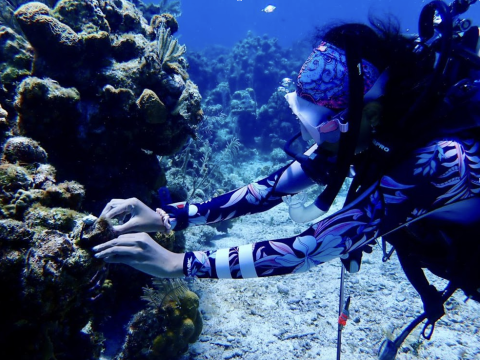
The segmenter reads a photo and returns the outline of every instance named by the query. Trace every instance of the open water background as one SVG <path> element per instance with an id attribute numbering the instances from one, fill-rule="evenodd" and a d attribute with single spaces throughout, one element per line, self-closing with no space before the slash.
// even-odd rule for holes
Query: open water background
<path id="1" fill-rule="evenodd" d="M 384 14 L 393 14 L 400 20 L 403 32 L 417 33 L 418 17 L 423 6 L 429 2 L 424 0 L 298 0 L 274 0 L 270 1 L 256 0 L 182 0 L 182 14 L 179 18 L 180 30 L 178 34 L 181 43 L 186 44 L 189 49 L 197 51 L 212 45 L 221 45 L 230 47 L 245 37 L 248 31 L 252 31 L 256 35 L 267 34 L 278 39 L 279 43 L 284 46 L 289 46 L 294 42 L 308 36 L 316 26 L 320 26 L 334 22 L 366 21 L 370 12 L 380 16 Z M 476 2 L 464 16 L 471 19 L 476 23 L 480 23 L 480 3 Z M 260 11 L 268 5 L 273 5 L 277 7 L 271 14 Z"/>

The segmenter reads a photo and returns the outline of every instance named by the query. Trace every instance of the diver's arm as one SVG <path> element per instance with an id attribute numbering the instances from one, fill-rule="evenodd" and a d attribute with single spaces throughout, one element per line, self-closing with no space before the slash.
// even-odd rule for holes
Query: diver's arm
<path id="1" fill-rule="evenodd" d="M 216 197 L 202 203 L 195 203 L 191 204 L 184 202 L 175 204 L 171 204 L 164 209 L 174 221 L 174 230 L 181 230 L 189 226 L 215 223 L 225 220 L 249 214 L 259 213 L 268 210 L 282 202 L 282 197 L 295 194 L 300 191 L 314 184 L 314 182 L 306 175 L 298 162 L 295 161 L 265 178 L 261 180 L 230 192 Z M 315 145 L 305 153 L 308 155 L 316 149 Z"/>
<path id="2" fill-rule="evenodd" d="M 200 251 L 186 253 L 184 259 L 184 266 L 183 270 L 185 275 L 203 278 L 231 278 L 236 279 L 282 275 L 306 271 L 312 267 L 343 255 L 361 247 L 377 237 L 379 224 L 383 215 L 382 201 L 378 191 L 378 184 L 375 184 L 350 207 L 344 209 L 324 219 L 297 236 L 269 241 L 262 241 L 252 244 L 206 252 Z"/>
<path id="3" fill-rule="evenodd" d="M 377 236 L 377 228 L 383 213 L 382 204 L 376 187 L 372 187 L 362 196 L 348 207 L 314 225 L 298 236 L 270 241 L 261 241 L 253 244 L 207 252 L 200 251 L 175 254 L 167 251 L 145 233 L 133 233 L 125 234 L 93 248 L 97 257 L 111 263 L 124 263 L 153 276 L 162 277 L 195 276 L 202 278 L 242 278 L 281 275 L 305 271 L 312 267 L 356 249 Z M 111 214 L 110 209 L 105 215 Z"/>
<path id="4" fill-rule="evenodd" d="M 444 216 L 451 220 L 467 215 L 461 210 L 465 208 L 465 199 L 469 199 L 468 204 L 476 205 L 477 201 L 470 200 L 480 193 L 479 169 L 480 165 L 480 143 L 473 140 L 461 141 L 457 140 L 447 141 L 435 141 L 416 151 L 410 158 L 399 164 L 339 212 L 323 219 L 298 236 L 270 241 L 265 241 L 243 246 L 209 252 L 186 253 L 184 263 L 184 272 L 186 276 L 240 278 L 279 275 L 304 271 L 315 265 L 336 257 L 344 257 L 348 253 L 359 249 L 379 237 L 384 236 L 416 219 L 429 214 L 440 219 Z"/>
<path id="5" fill-rule="evenodd" d="M 261 241 L 253 244 L 207 252 L 200 251 L 173 255 L 160 250 L 160 246 L 144 234 L 134 234 L 123 242 L 120 237 L 93 249 L 101 252 L 96 255 L 110 262 L 125 263 L 156 276 L 179 275 L 179 262 L 183 260 L 183 275 L 204 278 L 241 278 L 280 275 L 305 271 L 313 266 L 362 248 L 365 245 L 380 236 L 384 236 L 404 225 L 427 214 L 447 216 L 451 220 L 453 215 L 464 209 L 464 199 L 478 198 L 480 191 L 479 173 L 480 163 L 480 143 L 473 140 L 465 141 L 438 141 L 418 150 L 411 158 L 400 164 L 365 191 L 347 206 L 340 211 L 324 219 L 297 236 L 269 241 Z M 459 207 L 450 205 L 458 203 Z"/>

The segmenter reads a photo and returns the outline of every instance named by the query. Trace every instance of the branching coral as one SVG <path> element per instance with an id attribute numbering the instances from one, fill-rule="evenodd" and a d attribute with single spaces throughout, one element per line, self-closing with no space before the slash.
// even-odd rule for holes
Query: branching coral
<path id="1" fill-rule="evenodd" d="M 186 45 L 179 45 L 177 39 L 172 37 L 170 28 L 166 29 L 163 25 L 157 30 L 157 50 L 158 60 L 162 68 L 164 64 L 173 62 L 177 62 L 180 57 L 186 52 Z"/>

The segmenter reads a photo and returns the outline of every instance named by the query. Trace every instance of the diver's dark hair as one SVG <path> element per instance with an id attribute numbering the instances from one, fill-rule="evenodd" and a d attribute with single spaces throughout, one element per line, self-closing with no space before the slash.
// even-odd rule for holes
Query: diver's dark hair
<path id="1" fill-rule="evenodd" d="M 348 23 L 321 29 L 317 29 L 316 43 L 325 41 L 341 48 L 345 48 L 345 33 L 353 34 L 361 50 L 361 57 L 376 66 L 379 71 L 388 70 L 389 77 L 382 102 L 384 106 L 382 128 L 387 132 L 395 129 L 398 122 L 406 113 L 423 91 L 431 76 L 435 59 L 432 55 L 418 54 L 413 51 L 416 44 L 415 39 L 401 34 L 399 21 L 394 16 L 386 16 L 381 19 L 377 17 L 369 16 L 369 25 L 358 23 Z"/>

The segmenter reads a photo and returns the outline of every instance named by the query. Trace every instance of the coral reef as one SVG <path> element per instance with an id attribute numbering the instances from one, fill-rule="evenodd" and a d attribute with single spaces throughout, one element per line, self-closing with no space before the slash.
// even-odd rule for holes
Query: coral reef
<path id="1" fill-rule="evenodd" d="M 34 56 L 33 49 L 27 41 L 13 29 L 0 24 L 0 92 L 1 104 L 7 111 L 12 112 L 16 86 L 24 78 L 30 75 L 32 70 Z M 13 18 L 12 22 L 18 26 L 18 24 Z"/>
<path id="2" fill-rule="evenodd" d="M 266 35 L 260 37 L 249 32 L 246 38 L 236 44 L 231 50 L 214 46 L 205 50 L 201 53 L 195 52 L 186 55 L 190 65 L 189 74 L 196 82 L 206 97 L 210 96 L 210 92 L 221 82 L 227 82 L 231 93 L 249 88 L 253 89 L 256 101 L 260 107 L 266 103 L 283 78 L 288 77 L 295 78 L 304 60 L 309 53 L 304 51 L 310 47 L 303 44 L 301 48 L 294 47 L 287 49 L 281 47 L 277 42 L 277 38 L 271 38 Z"/>
<path id="3" fill-rule="evenodd" d="M 18 8 L 9 7 L 8 17 L 0 28 L 0 75 L 2 82 L 0 93 L 0 104 L 10 115 L 5 121 L 7 138 L 10 133 L 35 139 L 50 155 L 49 162 L 56 167 L 58 179 L 74 179 L 84 185 L 87 195 L 83 203 L 84 208 L 97 213 L 111 197 L 129 197 L 133 194 L 148 204 L 155 200 L 152 195 L 158 187 L 165 184 L 165 176 L 155 156 L 173 154 L 182 147 L 189 137 L 194 137 L 202 118 L 201 97 L 197 87 L 189 78 L 186 61 L 183 57 L 186 50 L 172 35 L 179 27 L 172 13 L 158 13 L 152 16 L 149 23 L 134 3 L 124 0 L 61 0 L 51 3 L 52 8 L 42 2 L 17 3 Z M 156 10 L 178 7 L 179 3 L 164 1 Z"/>
<path id="4" fill-rule="evenodd" d="M 257 113 L 257 123 L 262 130 L 260 131 L 258 135 L 261 139 L 256 142 L 258 147 L 264 151 L 272 151 L 279 148 L 283 149 L 285 142 L 300 130 L 298 125 L 298 121 L 291 111 L 285 99 L 286 90 L 279 86 L 272 94 L 267 103 L 261 106 Z"/>
<path id="5" fill-rule="evenodd" d="M 131 360 L 150 359 L 161 360 L 174 359 L 186 351 L 189 343 L 195 342 L 198 338 L 202 329 L 203 322 L 199 309 L 199 299 L 196 294 L 188 290 L 183 280 L 175 279 L 167 279 L 154 281 L 154 289 L 146 288 L 144 297 L 149 303 L 148 308 L 137 313 L 129 324 L 129 335 L 117 360 Z M 147 351 L 143 348 L 144 344 L 150 344 Z"/>
<path id="6" fill-rule="evenodd" d="M 85 211 L 98 213 L 110 198 L 137 196 L 149 204 L 157 188 L 166 182 L 156 156 L 175 153 L 190 136 L 194 136 L 203 115 L 200 106 L 201 96 L 186 72 L 187 65 L 182 56 L 185 50 L 172 36 L 178 26 L 172 14 L 157 14 L 150 25 L 133 3 L 123 0 L 68 0 L 36 2 L 0 0 L 0 6 L 6 4 L 0 20 L 0 274 L 3 288 L 0 298 L 0 307 L 8 312 L 0 320 L 0 359 L 97 360 L 105 350 L 114 355 L 125 340 L 124 326 L 133 314 L 141 310 L 142 287 L 152 283 L 149 276 L 120 265 L 108 265 L 92 256 L 91 247 L 116 237 L 110 222 L 88 215 Z M 156 234 L 155 238 L 175 251 L 183 251 L 182 236 Z M 189 341 L 197 339 L 190 334 L 183 340 L 177 338 L 174 352 L 184 351 Z M 165 324 L 187 336 L 187 329 L 173 320 Z M 147 338 L 144 348 L 153 342 Z M 186 302 L 184 312 L 191 306 Z M 19 349 L 18 343 L 27 344 Z"/>
<path id="7" fill-rule="evenodd" d="M 96 288 L 93 281 L 104 266 L 101 261 L 94 259 L 87 248 L 81 246 L 70 233 L 87 215 L 78 211 L 85 196 L 84 188 L 76 182 L 55 182 L 55 169 L 46 163 L 47 153 L 36 141 L 23 137 L 12 137 L 3 145 L 0 169 L 0 186 L 2 190 L 0 198 L 0 274 L 3 289 L 0 295 L 0 307 L 7 310 L 0 320 L 0 357 L 22 359 L 44 359 L 57 358 L 94 359 L 98 357 L 102 348 L 99 334 L 95 330 L 88 336 L 81 331 L 95 312 L 93 299 L 102 292 L 101 287 Z M 15 344 L 26 339 L 28 346 L 19 349 Z"/>
<path id="8" fill-rule="evenodd" d="M 271 157 L 275 156 L 276 162 L 285 161 L 285 157 L 270 153 L 284 144 L 298 129 L 297 122 L 285 101 L 284 95 L 293 89 L 280 86 L 284 77 L 294 79 L 304 59 L 308 54 L 309 46 L 301 42 L 288 49 L 280 47 L 275 39 L 265 35 L 261 37 L 248 33 L 246 38 L 238 43 L 230 50 L 214 46 L 199 53 L 195 52 L 186 55 L 190 65 L 189 74 L 203 91 L 204 99 L 205 124 L 201 128 L 208 128 L 211 135 L 205 137 L 215 147 L 220 147 L 233 137 L 239 138 L 243 146 L 242 156 L 246 157 L 254 155 L 250 150 Z"/>
<path id="9" fill-rule="evenodd" d="M 136 7 L 141 10 L 144 17 L 149 21 L 154 17 L 159 14 L 165 15 L 166 14 L 170 15 L 174 17 L 178 17 L 182 15 L 181 6 L 181 0 L 160 0 L 155 3 L 144 3 L 140 0 L 132 0 Z M 172 34 L 176 32 L 172 28 Z"/>
<path id="10" fill-rule="evenodd" d="M 56 182 L 56 168 L 47 163 L 48 154 L 35 140 L 21 136 L 8 138 L 1 150 L 0 175 L 0 274 L 3 288 L 0 297 L 0 307 L 8 310 L 0 319 L 0 359 L 41 360 L 47 359 L 68 360 L 89 360 L 98 359 L 107 342 L 109 319 L 120 317 L 120 313 L 133 315 L 137 310 L 143 286 L 150 284 L 150 277 L 123 266 L 111 267 L 107 270 L 103 261 L 94 258 L 90 249 L 94 246 L 116 237 L 111 224 L 104 219 L 82 213 L 80 209 L 86 194 L 83 186 L 74 181 Z M 156 240 L 175 251 L 183 251 L 184 244 L 173 234 L 157 234 Z M 164 324 L 169 331 L 187 331 L 178 322 L 178 314 Z M 182 302 L 182 314 L 189 312 L 191 294 L 187 294 Z M 175 340 L 176 351 L 184 351 L 188 340 L 186 344 L 180 339 Z M 191 318 L 198 322 L 188 314 L 183 316 L 182 324 Z M 17 344 L 23 340 L 28 346 L 19 348 Z M 151 339 L 145 339 L 144 346 L 151 346 Z M 124 319 L 120 330 L 129 320 Z M 192 342 L 197 338 L 189 335 Z"/>

